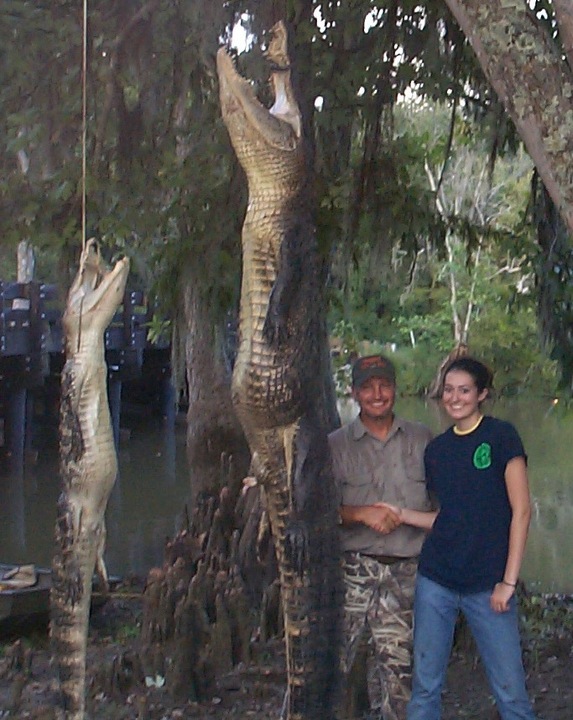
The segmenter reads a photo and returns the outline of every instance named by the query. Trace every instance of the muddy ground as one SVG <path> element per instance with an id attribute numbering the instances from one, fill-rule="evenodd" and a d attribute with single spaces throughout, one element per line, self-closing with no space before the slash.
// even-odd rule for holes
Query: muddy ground
<path id="1" fill-rule="evenodd" d="M 233 718 L 267 720 L 280 717 L 285 687 L 284 653 L 281 639 L 275 639 L 264 644 L 253 642 L 253 661 L 247 666 L 240 666 L 217 680 L 211 697 L 202 702 L 173 701 L 167 684 L 161 686 L 162 678 L 145 678 L 138 676 L 138 625 L 141 615 L 141 602 L 131 589 L 129 597 L 118 593 L 93 615 L 90 630 L 87 670 L 89 684 L 88 717 L 94 720 L 173 720 L 179 719 L 226 720 Z M 573 720 L 573 599 L 553 598 L 527 598 L 527 612 L 523 625 L 524 651 L 529 688 L 539 720 Z M 57 718 L 54 674 L 51 666 L 47 632 L 37 631 L 19 639 L 0 640 L 0 719 L 30 718 L 49 720 Z M 497 717 L 482 670 L 470 645 L 462 640 L 452 657 L 444 700 L 443 720 L 465 719 L 493 720 Z"/>

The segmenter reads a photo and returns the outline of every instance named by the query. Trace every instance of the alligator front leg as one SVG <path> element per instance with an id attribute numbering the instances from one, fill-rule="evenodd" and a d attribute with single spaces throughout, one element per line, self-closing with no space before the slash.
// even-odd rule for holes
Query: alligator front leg
<path id="1" fill-rule="evenodd" d="M 300 332 L 300 327 L 296 326 L 297 319 L 296 314 L 300 301 L 299 295 L 308 283 L 308 279 L 304 274 L 312 270 L 312 264 L 305 265 L 309 258 L 309 243 L 314 243 L 314 229 L 302 220 L 286 231 L 280 249 L 277 275 L 271 289 L 263 330 L 263 335 L 268 344 L 278 350 L 288 344 L 294 334 Z M 304 298 L 305 302 L 309 302 L 309 298 Z"/>

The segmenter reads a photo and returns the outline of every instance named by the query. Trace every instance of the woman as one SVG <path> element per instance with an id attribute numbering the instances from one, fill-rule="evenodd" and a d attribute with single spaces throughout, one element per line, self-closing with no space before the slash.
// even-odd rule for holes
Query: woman
<path id="1" fill-rule="evenodd" d="M 407 720 L 439 720 L 441 713 L 441 692 L 444 684 L 458 612 L 463 612 L 476 642 L 502 720 L 536 720 L 526 690 L 521 653 L 515 592 L 525 547 L 531 513 L 525 452 L 519 436 L 512 424 L 481 414 L 481 404 L 488 395 L 492 378 L 487 367 L 475 359 L 464 357 L 450 363 L 445 373 L 442 400 L 445 410 L 455 424 L 429 444 L 424 455 L 429 492 L 436 495 L 440 508 L 438 512 L 421 512 L 408 509 L 398 510 L 402 523 L 429 530 L 420 558 L 414 609 L 414 666 L 412 696 L 407 709 Z"/>

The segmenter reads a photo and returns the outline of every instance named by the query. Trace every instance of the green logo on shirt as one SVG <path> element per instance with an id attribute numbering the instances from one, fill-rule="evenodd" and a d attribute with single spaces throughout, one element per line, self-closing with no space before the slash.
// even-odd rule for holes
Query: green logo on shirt
<path id="1" fill-rule="evenodd" d="M 473 462 L 474 466 L 478 469 L 485 469 L 491 466 L 491 446 L 487 443 L 481 443 L 476 449 L 473 456 Z"/>

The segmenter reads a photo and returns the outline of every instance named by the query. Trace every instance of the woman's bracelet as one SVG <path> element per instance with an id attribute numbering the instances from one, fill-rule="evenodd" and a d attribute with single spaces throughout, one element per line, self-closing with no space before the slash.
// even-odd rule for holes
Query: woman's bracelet
<path id="1" fill-rule="evenodd" d="M 511 587 L 516 588 L 517 583 L 511 583 L 504 580 L 502 580 L 501 583 Z"/>

